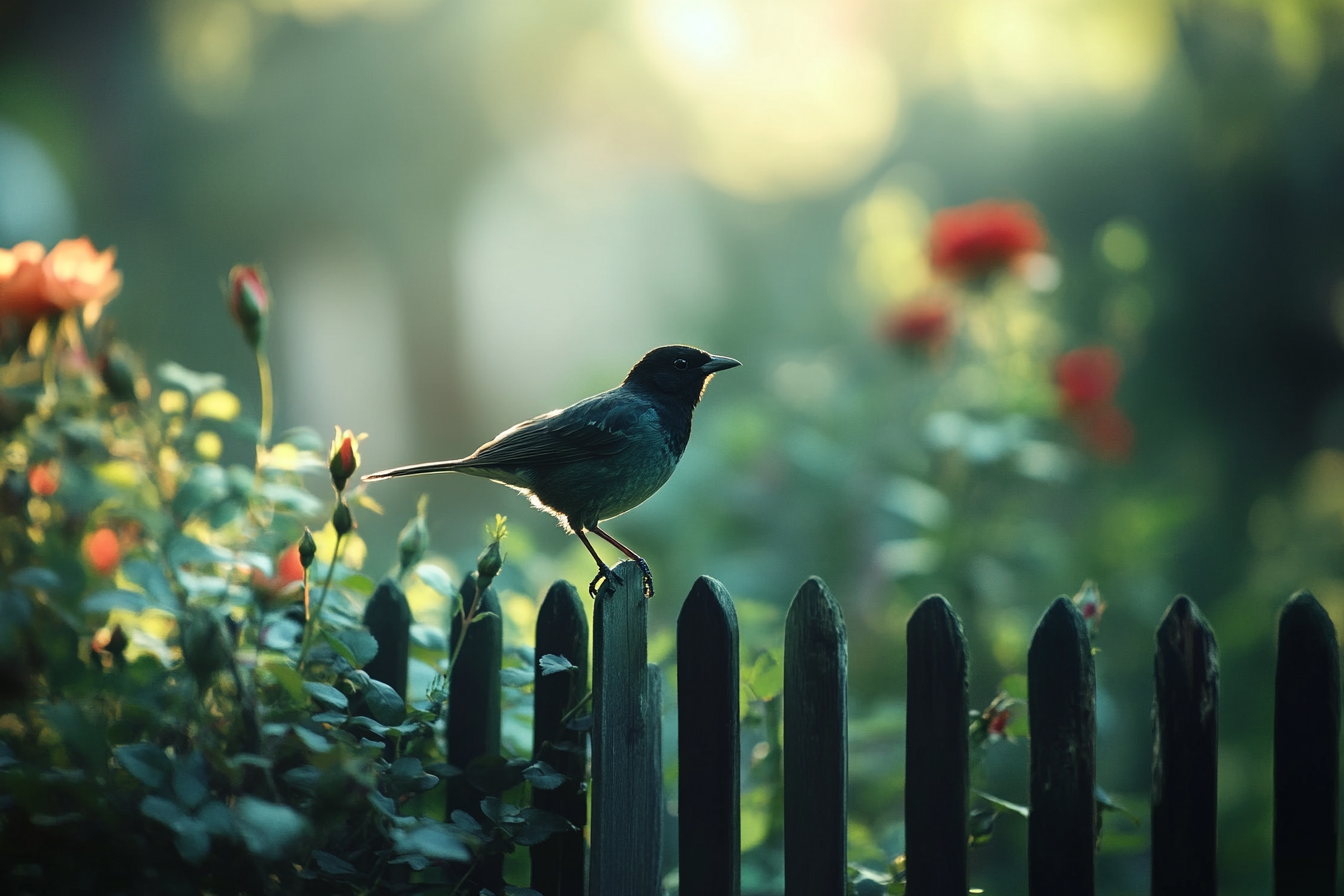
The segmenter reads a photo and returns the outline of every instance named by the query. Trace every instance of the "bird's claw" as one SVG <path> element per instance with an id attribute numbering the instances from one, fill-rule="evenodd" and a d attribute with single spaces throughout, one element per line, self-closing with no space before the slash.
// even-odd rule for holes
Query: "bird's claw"
<path id="1" fill-rule="evenodd" d="M 618 585 L 622 583 L 622 579 L 608 567 L 600 564 L 597 574 L 590 583 L 589 588 L 590 598 L 596 599 L 598 591 L 598 585 L 605 580 L 610 581 Z"/>

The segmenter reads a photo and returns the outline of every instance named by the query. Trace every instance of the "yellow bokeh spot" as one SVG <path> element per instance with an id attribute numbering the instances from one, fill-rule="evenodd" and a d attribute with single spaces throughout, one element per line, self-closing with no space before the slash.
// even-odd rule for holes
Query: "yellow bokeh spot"
<path id="1" fill-rule="evenodd" d="M 635 6 L 636 37 L 656 76 L 664 82 L 683 113 L 683 135 L 691 166 L 705 179 L 728 192 L 754 199 L 775 199 L 828 192 L 864 173 L 889 145 L 897 119 L 897 85 L 892 63 L 879 49 L 870 30 L 848 27 L 844 14 L 833 5 L 812 0 L 774 0 L 768 4 L 750 0 L 644 0 Z"/>
<path id="2" fill-rule="evenodd" d="M 932 281 L 927 255 L 928 209 L 920 198 L 907 189 L 884 185 L 851 211 L 847 229 L 856 247 L 856 273 L 858 281 L 867 293 L 884 301 L 890 297 L 905 297 L 926 289 Z"/>
<path id="3" fill-rule="evenodd" d="M 358 534 L 351 532 L 343 540 L 341 563 L 352 569 L 361 569 L 367 557 L 367 545 Z M 331 560 L 337 536 L 334 528 L 329 521 L 320 531 L 314 533 L 314 540 L 317 547 L 316 560 L 326 563 Z"/>
<path id="4" fill-rule="evenodd" d="M 201 459 L 208 461 L 215 461 L 221 456 L 223 446 L 221 438 L 216 432 L 206 430 L 199 433 L 194 441 L 194 450 Z"/>
<path id="5" fill-rule="evenodd" d="M 106 484 L 116 488 L 125 489 L 134 488 L 139 482 L 139 468 L 133 463 L 123 460 L 114 460 L 105 462 L 94 467 L 93 471 L 96 477 Z"/>
<path id="6" fill-rule="evenodd" d="M 187 405 L 187 395 L 180 390 L 171 389 L 162 391 L 159 397 L 159 406 L 162 412 L 169 414 L 179 414 L 185 412 Z"/>
<path id="7" fill-rule="evenodd" d="M 1115 219 L 1103 226 L 1097 235 L 1097 246 L 1103 258 L 1116 269 L 1127 272 L 1135 272 L 1141 270 L 1147 263 L 1149 255 L 1149 246 L 1147 238 L 1142 229 L 1134 222 L 1123 219 Z"/>
<path id="8" fill-rule="evenodd" d="M 214 390 L 203 395 L 197 400 L 193 412 L 194 416 L 215 419 L 228 422 L 236 418 L 240 412 L 241 406 L 239 399 L 232 393 L 226 390 Z"/>
<path id="9" fill-rule="evenodd" d="M 505 597 L 501 607 L 503 614 L 516 630 L 516 636 L 521 643 L 531 646 L 535 643 L 535 634 L 538 605 L 529 597 L 516 593 L 508 593 Z"/>

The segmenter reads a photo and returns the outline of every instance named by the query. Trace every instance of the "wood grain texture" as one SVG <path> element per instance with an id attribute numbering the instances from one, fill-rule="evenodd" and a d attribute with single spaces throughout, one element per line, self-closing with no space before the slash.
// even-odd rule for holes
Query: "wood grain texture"
<path id="1" fill-rule="evenodd" d="M 1323 896 L 1336 893 L 1339 783 L 1340 688 L 1339 652 L 1335 626 L 1311 593 L 1302 590 L 1291 597 L 1280 616 L 1275 691 L 1274 736 L 1274 863 L 1275 893 L 1281 896 Z"/>
<path id="2" fill-rule="evenodd" d="M 498 598 L 493 588 L 486 588 L 476 613 L 493 613 L 470 624 L 450 679 L 447 724 L 448 763 L 464 771 L 477 758 L 499 756 L 501 739 L 501 711 L 502 623 Z M 447 812 L 462 809 L 482 821 L 480 802 L 485 795 L 473 786 L 465 774 L 445 779 Z M 492 856 L 478 863 L 471 879 L 478 891 L 482 887 L 503 891 L 502 856 Z M 476 597 L 476 578 L 468 574 L 461 587 L 463 605 L 469 608 Z M 462 617 L 453 616 L 448 650 L 455 646 L 462 628 Z"/>
<path id="3" fill-rule="evenodd" d="M 683 892 L 737 896 L 740 892 L 740 780 L 741 758 L 739 698 L 739 641 L 736 611 L 727 590 L 714 579 L 703 576 L 696 580 L 680 611 L 677 627 L 678 763 L 679 884 Z"/>
<path id="4" fill-rule="evenodd" d="M 963 896 L 968 890 L 967 856 L 969 792 L 968 690 L 966 641 L 960 620 L 942 595 L 932 595 L 921 601 L 907 624 L 907 711 L 905 804 L 907 893 L 911 896 Z"/>
<path id="5" fill-rule="evenodd" d="M 551 654 L 566 657 L 575 669 L 542 676 L 539 661 L 535 669 L 533 760 L 544 761 L 570 779 L 554 790 L 533 789 L 532 806 L 559 814 L 574 824 L 577 830 L 553 835 L 531 848 L 531 887 L 547 896 L 586 896 L 586 844 L 583 829 L 587 824 L 586 759 L 587 733 L 569 728 L 562 719 L 588 694 L 588 624 L 582 600 L 573 584 L 559 580 L 551 586 L 539 610 L 536 625 L 536 657 Z"/>
<path id="6" fill-rule="evenodd" d="M 661 851 L 661 769 L 656 772 L 660 751 L 660 680 L 650 675 L 647 660 L 647 604 L 643 594 L 641 571 L 629 560 L 615 567 L 620 583 L 607 579 L 594 603 L 593 702 L 594 706 L 590 883 L 590 896 L 656 896 L 660 891 Z"/>
<path id="7" fill-rule="evenodd" d="M 1095 844 L 1097 817 L 1095 790 L 1096 715 L 1095 710 L 1095 675 L 1089 635 L 1083 617 L 1068 597 L 1058 597 L 1037 625 L 1028 654 L 1028 695 L 1030 735 L 1030 815 L 1028 823 L 1028 885 L 1031 896 L 1089 896 L 1095 892 Z"/>
<path id="8" fill-rule="evenodd" d="M 843 896 L 846 890 L 847 800 L 847 638 L 842 612 L 822 580 L 813 576 L 802 585 L 789 607 L 785 625 L 784 682 L 784 786 L 785 896 Z"/>
<path id="9" fill-rule="evenodd" d="M 1154 660 L 1153 769 L 1151 821 L 1152 851 L 1152 896 L 1213 896 L 1218 892 L 1216 870 L 1219 666 L 1216 638 L 1194 604 L 1187 596 L 1178 596 L 1167 610 L 1157 630 Z"/>

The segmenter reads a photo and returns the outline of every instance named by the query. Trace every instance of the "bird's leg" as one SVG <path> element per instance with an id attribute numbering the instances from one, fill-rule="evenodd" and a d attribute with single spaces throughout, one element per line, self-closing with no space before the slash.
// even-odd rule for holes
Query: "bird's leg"
<path id="1" fill-rule="evenodd" d="M 645 594 L 646 598 L 651 598 L 654 594 L 652 575 L 649 567 L 645 560 L 620 542 L 596 526 L 592 526 L 591 531 L 603 538 L 632 560 L 636 562 L 643 573 Z"/>
<path id="2" fill-rule="evenodd" d="M 590 598 L 596 599 L 598 583 L 606 579 L 612 580 L 619 584 L 621 580 L 603 561 L 584 534 L 584 530 L 576 527 L 574 531 L 593 557 L 598 567 L 598 573 L 590 583 L 589 588 Z"/>

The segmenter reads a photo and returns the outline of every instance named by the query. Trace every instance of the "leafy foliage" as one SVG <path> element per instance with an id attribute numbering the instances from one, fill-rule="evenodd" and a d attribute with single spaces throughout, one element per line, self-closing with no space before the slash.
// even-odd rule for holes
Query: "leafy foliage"
<path id="1" fill-rule="evenodd" d="M 480 793 L 480 814 L 444 816 L 443 779 L 465 773 L 444 763 L 442 679 L 426 694 L 405 694 L 363 671 L 384 647 L 360 621 L 374 582 L 357 570 L 363 551 L 350 505 L 377 506 L 346 486 L 358 464 L 357 437 L 341 429 L 328 455 L 314 432 L 288 431 L 270 444 L 265 427 L 244 418 L 223 377 L 166 362 L 153 382 L 137 373 L 128 389 L 112 390 L 82 346 L 104 337 L 66 314 L 37 325 L 55 338 L 27 341 L 0 370 L 0 404 L 12 412 L 3 421 L 0 546 L 5 572 L 0 594 L 0 850 L 14 884 L 50 892 L 87 892 L 107 888 L 147 892 L 396 892 L 461 886 L 480 857 L 532 845 L 571 825 L 556 815 L 517 805 L 530 787 L 555 788 L 566 779 L 547 764 L 493 757 L 509 775 L 465 774 Z M 402 535 L 400 576 L 414 572 L 427 586 L 455 593 L 440 569 L 422 561 L 429 544 L 423 506 Z M 504 523 L 497 517 L 477 574 L 481 592 L 499 571 Z M 415 643 L 435 649 L 448 671 L 447 637 L 439 625 L 419 623 Z M 335 498 L 328 503 L 310 492 L 304 477 L 330 473 Z M 225 445 L 255 449 L 255 464 L 225 463 Z M 248 339 L 258 356 L 269 407 L 265 340 Z M 326 513 L 332 520 L 315 539 L 307 528 Z"/>

